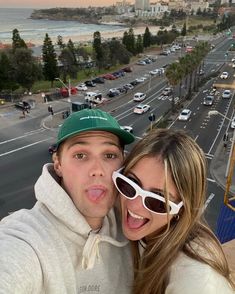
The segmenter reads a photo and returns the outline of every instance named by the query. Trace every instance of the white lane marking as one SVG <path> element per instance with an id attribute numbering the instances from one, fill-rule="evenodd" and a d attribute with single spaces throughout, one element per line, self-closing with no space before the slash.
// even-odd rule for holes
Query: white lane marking
<path id="1" fill-rule="evenodd" d="M 40 128 L 40 129 L 26 133 L 24 133 L 26 134 L 18 137 L 17 137 L 4 141 L 0 142 L 0 145 L 8 143 L 22 138 L 33 135 L 37 133 L 43 132 L 46 130 L 42 128 Z"/>
<path id="2" fill-rule="evenodd" d="M 211 193 L 205 203 L 204 208 L 205 210 L 209 204 L 214 197 L 216 195 L 213 193 Z"/>
<path id="3" fill-rule="evenodd" d="M 24 146 L 10 151 L 0 154 L 0 157 L 2 157 L 9 154 L 25 149 L 30 147 L 41 143 L 45 141 L 47 141 L 53 138 L 54 137 L 49 137 L 49 138 L 35 142 L 31 144 L 27 145 Z"/>

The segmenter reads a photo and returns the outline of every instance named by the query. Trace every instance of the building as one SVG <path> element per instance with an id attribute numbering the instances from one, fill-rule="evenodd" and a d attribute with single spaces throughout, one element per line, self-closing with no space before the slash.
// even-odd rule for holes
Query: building
<path id="1" fill-rule="evenodd" d="M 149 0 L 135 0 L 135 10 L 137 10 L 148 11 L 150 7 L 150 5 Z"/>

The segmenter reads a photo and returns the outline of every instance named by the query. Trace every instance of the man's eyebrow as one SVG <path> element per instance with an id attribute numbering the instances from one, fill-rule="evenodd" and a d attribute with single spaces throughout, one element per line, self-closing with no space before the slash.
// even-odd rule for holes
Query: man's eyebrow
<path id="1" fill-rule="evenodd" d="M 93 144 L 90 143 L 82 140 L 81 138 L 80 140 L 74 141 L 76 142 L 72 142 L 68 145 L 68 149 L 69 149 L 76 145 L 88 146 L 92 146 Z M 121 145 L 120 144 L 108 141 L 106 141 L 101 144 L 104 146 L 108 145 L 110 146 L 114 146 L 120 149 L 121 147 Z"/>

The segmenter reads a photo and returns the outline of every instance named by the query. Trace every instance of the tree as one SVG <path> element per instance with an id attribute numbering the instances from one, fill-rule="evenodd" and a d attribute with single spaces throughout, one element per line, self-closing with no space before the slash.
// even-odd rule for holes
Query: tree
<path id="1" fill-rule="evenodd" d="M 141 35 L 140 34 L 137 36 L 136 47 L 136 53 L 142 53 L 144 48 L 143 44 L 143 40 Z"/>
<path id="2" fill-rule="evenodd" d="M 54 47 L 50 38 L 48 34 L 46 33 L 42 49 L 43 57 L 43 73 L 46 80 L 51 81 L 51 86 L 53 86 L 53 82 L 55 79 L 59 74 L 59 72 L 57 64 L 57 55 L 56 55 Z"/>
<path id="3" fill-rule="evenodd" d="M 171 102 L 172 108 L 172 112 L 175 112 L 175 88 L 177 85 L 181 80 L 183 76 L 183 71 L 179 63 L 175 62 L 175 63 L 170 64 L 167 68 L 165 75 L 169 83 L 173 88 L 172 98 Z"/>
<path id="4" fill-rule="evenodd" d="M 70 77 L 76 78 L 77 74 L 77 66 L 74 62 L 74 57 L 72 53 L 67 46 L 61 52 L 59 59 L 62 65 L 62 69 L 63 81 L 65 84 L 67 81 L 67 75 L 72 76 Z"/>
<path id="5" fill-rule="evenodd" d="M 143 36 L 143 47 L 145 48 L 150 47 L 151 43 L 151 34 L 148 27 L 146 27 L 145 32 Z"/>
<path id="6" fill-rule="evenodd" d="M 114 38 L 109 42 L 108 43 L 110 55 L 110 58 L 111 64 L 115 66 L 118 61 L 119 63 L 120 64 L 128 64 L 130 60 L 131 54 L 125 47 L 124 45 L 119 42 L 119 40 L 117 40 Z"/>
<path id="7" fill-rule="evenodd" d="M 93 47 L 95 58 L 99 71 L 100 71 L 101 67 L 102 69 L 103 64 L 104 56 L 103 52 L 101 39 L 101 35 L 99 31 L 95 31 L 93 35 Z"/>
<path id="8" fill-rule="evenodd" d="M 20 36 L 19 31 L 16 29 L 15 28 L 12 32 L 12 47 L 13 51 L 17 49 L 18 48 L 27 48 L 27 46 L 25 42 Z"/>
<path id="9" fill-rule="evenodd" d="M 60 35 L 58 35 L 57 38 L 57 44 L 60 48 L 61 50 L 65 48 L 66 46 L 63 41 L 63 37 Z"/>
<path id="10" fill-rule="evenodd" d="M 15 81 L 23 87 L 30 91 L 35 81 L 42 78 L 42 74 L 40 66 L 36 63 L 35 59 L 32 54 L 32 50 L 24 48 L 17 48 L 12 56 L 12 61 L 14 69 L 14 73 Z"/>
<path id="11" fill-rule="evenodd" d="M 0 55 L 0 90 L 8 90 L 6 89 L 14 90 L 18 88 L 19 86 L 16 82 L 11 61 L 8 55 L 3 50 Z"/>
<path id="12" fill-rule="evenodd" d="M 186 36 L 187 32 L 186 24 L 185 22 L 181 31 L 181 35 L 184 36 Z"/>
<path id="13" fill-rule="evenodd" d="M 124 32 L 124 36 L 122 42 L 125 45 L 126 49 L 134 55 L 136 54 L 135 38 L 133 29 L 131 27 L 128 32 Z"/>

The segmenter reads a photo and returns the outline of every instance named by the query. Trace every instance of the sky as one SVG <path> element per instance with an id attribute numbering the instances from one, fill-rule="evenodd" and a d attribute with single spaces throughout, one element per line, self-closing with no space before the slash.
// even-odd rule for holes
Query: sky
<path id="1" fill-rule="evenodd" d="M 114 4 L 118 1 L 121 1 L 119 0 L 6 0 L 0 0 L 0 8 L 21 8 L 40 8 L 61 7 L 78 7 L 97 6 L 106 6 Z M 128 2 L 133 2 L 133 0 L 129 0 Z"/>

